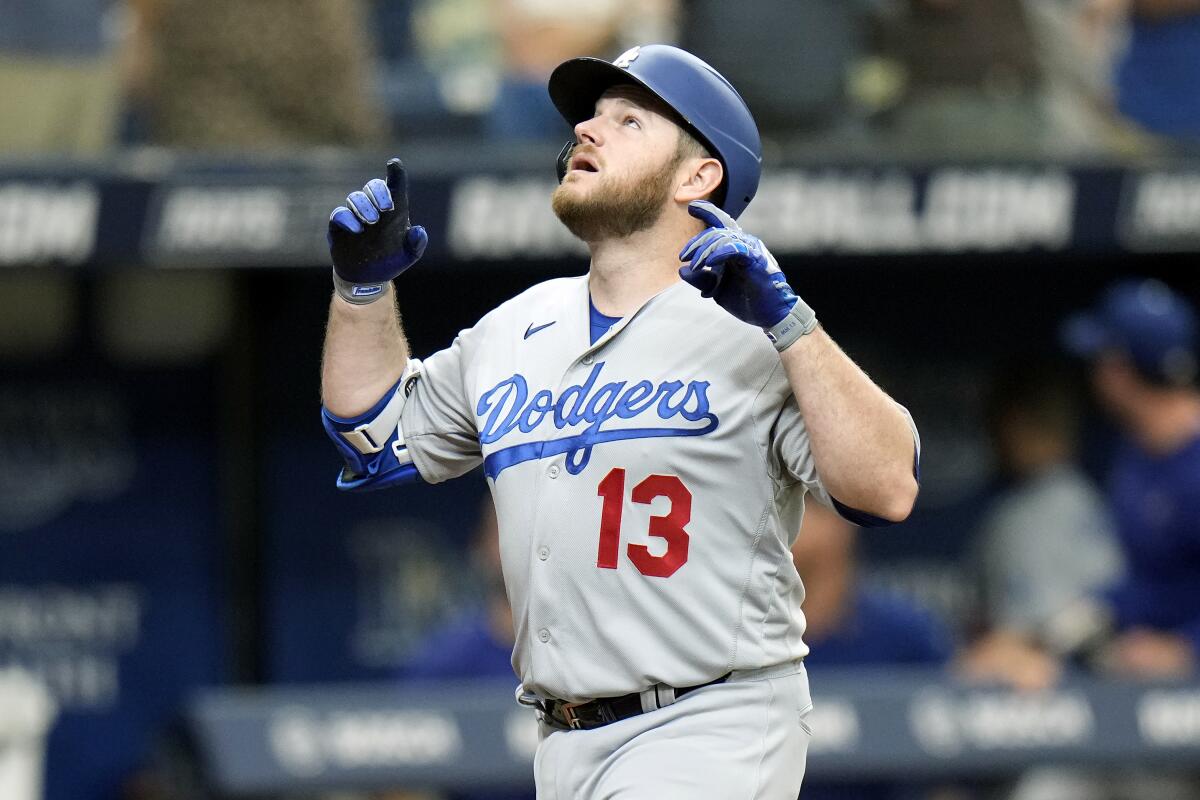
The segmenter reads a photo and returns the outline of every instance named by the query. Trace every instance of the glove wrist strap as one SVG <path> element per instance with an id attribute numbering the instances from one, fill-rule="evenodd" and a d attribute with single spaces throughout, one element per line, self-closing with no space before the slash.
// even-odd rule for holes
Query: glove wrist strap
<path id="1" fill-rule="evenodd" d="M 812 332 L 818 325 L 815 313 L 801 298 L 797 297 L 796 301 L 786 316 L 772 327 L 764 330 L 778 352 L 782 352 L 801 337 Z"/>
<path id="2" fill-rule="evenodd" d="M 347 281 L 340 277 L 335 270 L 333 274 L 333 284 L 338 295 L 351 304 L 364 305 L 371 303 L 379 299 L 385 293 L 386 283 L 360 284 Z"/>

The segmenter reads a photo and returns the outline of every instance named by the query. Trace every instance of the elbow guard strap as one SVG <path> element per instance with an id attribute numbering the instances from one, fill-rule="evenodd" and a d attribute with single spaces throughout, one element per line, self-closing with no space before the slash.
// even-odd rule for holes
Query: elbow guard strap
<path id="1" fill-rule="evenodd" d="M 363 414 L 350 418 L 337 417 L 323 407 L 322 420 L 326 431 L 342 455 L 346 465 L 337 479 L 338 488 L 347 490 L 383 488 L 412 480 L 419 477 L 404 440 L 401 417 L 406 400 L 420 375 L 420 361 L 412 358 L 400 379 L 381 399 L 374 407 Z"/>

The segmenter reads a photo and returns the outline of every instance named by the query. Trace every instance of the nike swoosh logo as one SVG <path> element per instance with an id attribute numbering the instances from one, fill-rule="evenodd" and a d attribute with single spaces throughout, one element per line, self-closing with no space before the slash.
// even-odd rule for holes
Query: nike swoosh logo
<path id="1" fill-rule="evenodd" d="M 527 339 L 538 332 L 557 323 L 555 321 L 551 321 L 551 322 L 535 327 L 531 322 L 524 335 L 524 339 Z"/>

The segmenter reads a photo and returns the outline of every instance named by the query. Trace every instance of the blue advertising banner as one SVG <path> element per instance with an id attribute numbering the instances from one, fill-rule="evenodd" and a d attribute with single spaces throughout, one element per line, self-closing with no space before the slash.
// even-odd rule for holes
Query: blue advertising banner
<path id="1" fill-rule="evenodd" d="M 1195 684 L 1130 684 L 1075 677 L 1052 689 L 1031 694 L 954 682 L 938 669 L 872 668 L 811 673 L 815 707 L 809 720 L 813 731 L 805 775 L 815 780 L 914 779 L 938 780 L 1018 774 L 1034 766 L 1071 764 L 1112 769 L 1134 766 L 1193 771 L 1200 762 L 1200 688 Z M 234 795 L 268 792 L 308 792 L 324 789 L 358 790 L 402 786 L 481 790 L 532 785 L 532 764 L 538 733 L 533 711 L 514 702 L 511 681 L 433 682 L 404 688 L 374 685 L 215 690 L 198 694 L 189 707 L 189 719 L 215 785 Z"/>
<path id="2" fill-rule="evenodd" d="M 471 545 L 487 493 L 482 475 L 474 473 L 438 486 L 420 484 L 371 493 L 343 494 L 333 485 L 342 461 L 323 434 L 314 406 L 309 425 L 273 439 L 267 450 L 264 509 L 268 525 L 266 592 L 267 678 L 273 682 L 370 679 L 394 676 L 411 652 L 441 623 L 478 604 L 486 579 L 471 554 Z"/>
<path id="3" fill-rule="evenodd" d="M 44 681 L 59 705 L 60 715 L 50 734 L 46 765 L 46 800 L 103 800 L 118 798 L 191 688 L 220 681 L 224 661 L 219 602 L 215 435 L 211 397 L 195 389 L 213 384 L 202 370 L 98 371 L 83 363 L 22 370 L 8 366 L 0 391 L 0 667 L 20 666 Z"/>

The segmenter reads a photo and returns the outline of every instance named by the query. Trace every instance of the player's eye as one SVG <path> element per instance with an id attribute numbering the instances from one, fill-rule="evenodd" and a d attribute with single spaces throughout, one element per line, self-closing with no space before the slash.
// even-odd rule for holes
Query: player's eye
<path id="1" fill-rule="evenodd" d="M 623 125 L 631 125 L 639 130 L 641 128 L 641 124 L 639 120 L 635 117 L 631 115 L 627 115 L 623 120 Z"/>

